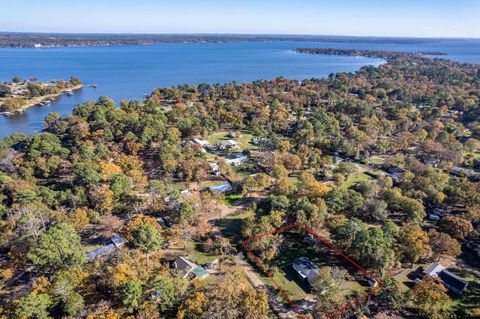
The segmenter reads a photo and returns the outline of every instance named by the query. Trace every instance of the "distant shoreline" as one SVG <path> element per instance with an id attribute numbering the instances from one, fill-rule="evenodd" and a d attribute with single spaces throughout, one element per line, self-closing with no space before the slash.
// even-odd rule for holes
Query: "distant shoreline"
<path id="1" fill-rule="evenodd" d="M 469 40 L 461 38 L 419 38 L 397 37 L 369 37 L 347 36 L 309 35 L 275 35 L 221 34 L 69 34 L 47 33 L 16 33 L 0 32 L 0 47 L 7 48 L 43 48 L 66 47 L 83 47 L 106 46 L 129 45 L 149 45 L 159 43 L 203 43 L 248 42 L 269 42 L 284 41 L 307 42 L 350 43 L 379 44 L 422 44 L 433 43 L 443 41 L 450 41 Z"/>

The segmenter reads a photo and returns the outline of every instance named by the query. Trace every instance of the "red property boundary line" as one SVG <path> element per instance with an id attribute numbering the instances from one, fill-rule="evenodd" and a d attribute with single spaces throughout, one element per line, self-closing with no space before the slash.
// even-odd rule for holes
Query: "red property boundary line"
<path id="1" fill-rule="evenodd" d="M 260 260 L 253 254 L 247 246 L 249 242 L 260 238 L 287 230 L 293 228 L 298 227 L 302 228 L 314 236 L 323 243 L 357 268 L 368 278 L 375 280 L 379 285 L 362 296 L 356 299 L 345 306 L 338 310 L 329 317 L 325 319 L 330 319 L 338 315 L 347 309 L 380 289 L 384 286 L 384 283 L 372 275 L 347 256 L 339 249 L 334 246 L 323 237 L 317 234 L 312 230 L 304 225 L 298 223 L 294 223 L 283 227 L 257 236 L 252 237 L 243 241 L 242 244 L 247 252 L 273 283 L 280 292 L 282 296 L 295 310 L 302 319 L 307 319 L 290 299 L 284 290 L 276 282 Z"/>

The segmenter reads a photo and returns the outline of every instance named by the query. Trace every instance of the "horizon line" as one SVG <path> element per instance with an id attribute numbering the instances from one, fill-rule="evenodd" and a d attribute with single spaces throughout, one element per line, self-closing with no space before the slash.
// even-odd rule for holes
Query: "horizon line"
<path id="1" fill-rule="evenodd" d="M 29 34 L 36 35 L 34 34 L 45 35 L 140 35 L 163 36 L 179 36 L 183 35 L 198 36 L 269 36 L 278 37 L 282 36 L 293 37 L 297 36 L 312 37 L 322 37 L 355 38 L 381 38 L 404 39 L 439 39 L 452 40 L 456 39 L 463 40 L 480 40 L 480 37 L 456 36 L 411 36 L 403 35 L 399 36 L 391 35 L 356 35 L 334 34 L 321 34 L 299 33 L 237 33 L 205 32 L 195 32 L 191 33 L 179 32 L 171 32 L 167 33 L 157 32 L 74 32 L 28 31 L 6 31 L 0 30 L 0 34 Z"/>

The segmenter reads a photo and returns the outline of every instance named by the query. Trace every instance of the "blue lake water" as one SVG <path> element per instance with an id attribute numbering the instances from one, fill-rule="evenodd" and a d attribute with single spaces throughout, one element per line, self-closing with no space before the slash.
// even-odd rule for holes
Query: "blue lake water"
<path id="1" fill-rule="evenodd" d="M 51 112 L 57 112 L 64 116 L 68 115 L 76 104 L 106 96 L 113 98 L 117 103 L 121 100 L 138 99 L 151 92 L 154 88 L 181 84 L 218 83 L 250 81 L 260 79 L 272 79 L 279 76 L 300 80 L 315 77 L 324 77 L 333 72 L 354 71 L 367 64 L 379 65 L 383 60 L 358 57 L 309 55 L 292 52 L 299 47 L 325 47 L 390 50 L 401 51 L 437 51 L 449 53 L 448 58 L 461 62 L 480 63 L 480 40 L 435 42 L 431 44 L 417 45 L 291 42 L 196 43 L 157 44 L 142 46 L 127 46 L 27 49 L 0 48 L 0 81 L 8 80 L 15 76 L 26 78 L 35 77 L 42 81 L 49 81 L 55 79 L 67 79 L 72 75 L 78 76 L 85 84 L 98 84 L 97 89 L 86 87 L 72 96 L 62 96 L 50 106 L 29 108 L 26 112 L 10 118 L 0 116 L 0 139 L 15 132 L 33 134 L 42 130 L 44 117 Z"/>

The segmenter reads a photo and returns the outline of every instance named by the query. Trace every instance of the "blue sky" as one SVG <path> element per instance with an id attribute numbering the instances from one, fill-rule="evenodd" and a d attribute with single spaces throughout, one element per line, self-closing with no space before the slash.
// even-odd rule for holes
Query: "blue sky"
<path id="1" fill-rule="evenodd" d="M 292 0 L 169 0 L 78 0 L 74 1 L 56 0 L 26 0 L 20 1 L 0 0 L 2 11 L 0 18 L 0 31 L 62 32 L 147 33 L 242 33 L 347 35 L 439 37 L 480 37 L 480 0 Z"/>

